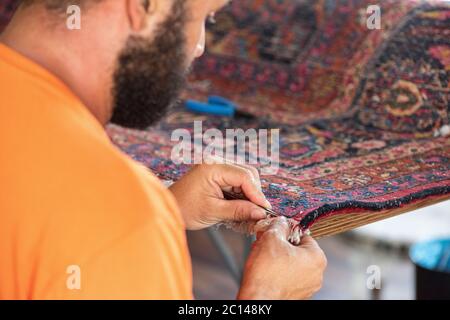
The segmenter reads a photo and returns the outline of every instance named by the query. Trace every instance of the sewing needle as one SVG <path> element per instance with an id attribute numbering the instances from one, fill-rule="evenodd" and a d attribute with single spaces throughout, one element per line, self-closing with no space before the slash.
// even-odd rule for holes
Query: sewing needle
<path id="1" fill-rule="evenodd" d="M 249 200 L 242 196 L 240 196 L 236 194 L 222 190 L 222 191 L 224 195 L 225 199 L 230 200 L 245 200 L 249 201 Z M 256 205 L 259 207 L 265 210 L 269 215 L 273 217 L 276 217 L 281 216 L 272 210 L 259 205 Z"/>

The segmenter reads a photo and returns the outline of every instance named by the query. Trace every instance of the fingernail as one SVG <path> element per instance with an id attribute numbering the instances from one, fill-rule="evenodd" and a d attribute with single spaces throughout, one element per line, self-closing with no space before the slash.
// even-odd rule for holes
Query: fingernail
<path id="1" fill-rule="evenodd" d="M 264 200 L 264 207 L 267 208 L 272 209 L 272 206 L 270 202 L 266 199 L 265 194 L 261 191 L 260 190 L 260 195 Z"/>
<path id="2" fill-rule="evenodd" d="M 261 220 L 266 218 L 267 216 L 265 210 L 264 210 L 260 208 L 253 208 L 251 212 L 251 218 L 254 220 Z"/>
<path id="3" fill-rule="evenodd" d="M 267 208 L 272 209 L 272 206 L 270 202 L 266 199 L 264 203 L 265 203 L 265 207 Z"/>

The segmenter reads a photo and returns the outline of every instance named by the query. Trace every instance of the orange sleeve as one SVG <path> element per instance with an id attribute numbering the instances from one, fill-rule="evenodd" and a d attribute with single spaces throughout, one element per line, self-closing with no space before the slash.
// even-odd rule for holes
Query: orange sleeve
<path id="1" fill-rule="evenodd" d="M 182 257 L 176 253 L 179 246 L 175 238 L 167 236 L 160 231 L 165 229 L 163 221 L 158 219 L 149 221 L 130 234 L 112 243 L 80 265 L 80 289 L 69 289 L 66 282 L 72 274 L 65 274 L 55 281 L 53 287 L 49 288 L 42 298 L 47 299 L 193 299 L 191 285 L 185 280 L 188 275 L 172 272 L 175 266 L 183 266 Z"/>

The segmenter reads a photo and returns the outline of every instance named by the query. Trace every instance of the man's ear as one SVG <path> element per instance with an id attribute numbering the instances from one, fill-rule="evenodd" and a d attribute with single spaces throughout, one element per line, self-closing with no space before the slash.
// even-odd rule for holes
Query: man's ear
<path id="1" fill-rule="evenodd" d="M 129 22 L 130 26 L 133 31 L 138 32 L 145 28 L 148 14 L 150 14 L 155 11 L 156 4 L 157 0 L 126 0 L 126 8 Z"/>

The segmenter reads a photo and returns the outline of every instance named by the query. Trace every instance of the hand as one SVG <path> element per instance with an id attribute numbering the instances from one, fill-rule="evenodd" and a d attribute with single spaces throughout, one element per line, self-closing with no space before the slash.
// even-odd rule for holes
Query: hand
<path id="1" fill-rule="evenodd" d="M 258 238 L 254 245 L 246 264 L 244 275 L 240 291 L 238 295 L 238 299 L 248 300 L 249 299 L 267 300 L 288 299 L 308 299 L 321 288 L 324 271 L 327 263 L 325 255 L 316 242 L 311 236 L 303 236 L 300 246 L 297 247 L 290 244 L 287 240 L 291 228 L 286 218 L 277 218 L 272 221 L 271 226 L 261 235 Z"/>
<path id="2" fill-rule="evenodd" d="M 258 172 L 254 167 L 228 164 L 203 164 L 195 167 L 177 182 L 172 185 L 169 189 L 174 195 L 178 203 L 187 228 L 190 230 L 198 230 L 223 222 L 257 221 L 266 218 L 266 213 L 260 206 L 271 208 L 270 204 L 265 197 L 261 190 L 261 186 Z M 222 190 L 236 190 L 240 191 L 251 201 L 239 200 L 225 200 Z"/>

